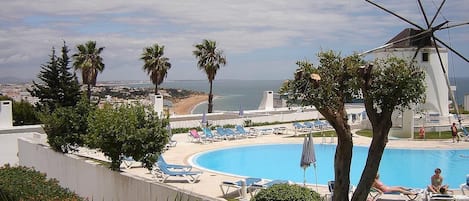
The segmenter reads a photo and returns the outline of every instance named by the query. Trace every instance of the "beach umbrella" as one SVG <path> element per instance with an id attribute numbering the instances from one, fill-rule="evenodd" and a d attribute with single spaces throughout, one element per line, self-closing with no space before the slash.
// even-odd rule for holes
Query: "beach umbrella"
<path id="1" fill-rule="evenodd" d="M 305 136 L 303 146 L 302 154 L 301 158 L 300 165 L 304 170 L 304 185 L 306 185 L 306 168 L 308 168 L 312 163 L 315 170 L 316 180 L 316 189 L 317 187 L 317 182 L 316 163 L 316 159 L 314 147 L 313 138 L 311 133 L 307 136 Z"/>
<path id="2" fill-rule="evenodd" d="M 207 120 L 206 114 L 207 113 L 203 112 L 202 119 L 201 124 L 202 122 L 203 127 L 206 127 L 208 121 Z"/>

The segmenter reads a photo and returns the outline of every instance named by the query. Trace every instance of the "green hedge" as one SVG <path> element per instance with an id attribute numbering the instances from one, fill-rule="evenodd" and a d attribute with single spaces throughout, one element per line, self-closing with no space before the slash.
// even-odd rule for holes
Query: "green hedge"
<path id="1" fill-rule="evenodd" d="M 252 196 L 251 201 L 317 201 L 321 200 L 320 195 L 316 192 L 308 188 L 302 187 L 304 186 L 285 184 L 276 184 L 266 189 L 263 189 L 253 197 Z"/>
<path id="2" fill-rule="evenodd" d="M 65 189 L 58 185 L 58 181 L 54 179 L 47 179 L 46 175 L 27 167 L 10 167 L 8 164 L 0 168 L 0 200 L 11 201 L 27 200 L 30 201 L 54 201 L 58 200 L 73 201 L 78 201 L 85 200 L 67 189 Z"/>

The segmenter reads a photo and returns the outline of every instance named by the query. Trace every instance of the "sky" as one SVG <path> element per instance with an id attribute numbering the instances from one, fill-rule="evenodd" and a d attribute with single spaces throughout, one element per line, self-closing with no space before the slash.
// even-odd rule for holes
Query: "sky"
<path id="1" fill-rule="evenodd" d="M 317 65 L 316 56 L 319 51 L 330 50 L 340 52 L 343 57 L 356 52 L 362 52 L 383 45 L 405 28 L 413 27 L 405 22 L 362 0 L 200 0 L 140 0 L 136 1 L 120 0 L 100 0 L 94 1 L 72 0 L 63 1 L 55 0 L 23 0 L 7 1 L 3 0 L 0 10 L 0 77 L 15 77 L 23 79 L 35 79 L 41 69 L 41 64 L 48 62 L 52 47 L 60 50 L 64 40 L 71 50 L 71 54 L 75 53 L 77 44 L 83 44 L 90 40 L 96 41 L 98 46 L 105 47 L 102 55 L 105 65 L 104 71 L 98 75 L 98 81 L 129 80 L 149 80 L 149 76 L 142 69 L 143 61 L 139 59 L 144 49 L 156 43 L 165 46 L 164 56 L 169 57 L 172 68 L 168 71 L 167 80 L 205 80 L 207 75 L 196 66 L 197 59 L 193 55 L 194 45 L 205 39 L 214 40 L 227 58 L 227 64 L 218 71 L 215 79 L 267 80 L 281 80 L 291 78 L 296 68 L 295 61 L 307 59 Z M 469 59 L 469 25 L 437 31 L 435 35 Z M 446 2 L 434 24 L 438 24 L 447 20 L 452 24 L 469 21 L 469 0 L 452 0 Z M 425 28 L 425 22 L 416 0 L 401 1 L 373 0 L 377 3 L 391 10 Z M 469 77 L 469 64 L 454 54 L 449 53 L 449 76 Z M 427 15 L 432 18 L 442 0 L 422 0 Z"/>

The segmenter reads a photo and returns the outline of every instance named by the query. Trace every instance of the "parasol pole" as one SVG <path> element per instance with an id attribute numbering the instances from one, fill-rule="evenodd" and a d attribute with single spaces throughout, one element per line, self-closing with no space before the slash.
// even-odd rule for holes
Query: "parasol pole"
<path id="1" fill-rule="evenodd" d="M 304 172 L 304 187 L 306 187 L 306 167 L 303 168 Z"/>
<path id="2" fill-rule="evenodd" d="M 316 167 L 316 163 L 313 164 L 315 172 L 316 186 L 316 192 L 320 192 L 318 190 L 318 180 Z"/>

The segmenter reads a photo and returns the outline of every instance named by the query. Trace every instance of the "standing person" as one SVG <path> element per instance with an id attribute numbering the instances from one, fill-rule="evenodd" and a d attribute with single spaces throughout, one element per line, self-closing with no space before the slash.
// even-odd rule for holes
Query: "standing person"
<path id="1" fill-rule="evenodd" d="M 425 137 L 425 129 L 422 125 L 422 127 L 420 127 L 419 131 L 419 135 L 421 139 L 424 139 Z"/>
<path id="2" fill-rule="evenodd" d="M 451 130 L 453 142 L 454 143 L 456 139 L 456 137 L 458 137 L 457 141 L 459 142 L 459 138 L 457 132 L 458 134 L 457 126 L 456 128 L 456 123 L 453 123 L 451 127 Z"/>
<path id="3" fill-rule="evenodd" d="M 441 170 L 440 168 L 436 168 L 435 170 L 435 174 L 432 176 L 431 177 L 431 183 L 428 187 L 428 190 L 433 193 L 447 192 L 445 191 L 448 189 L 448 185 L 443 185 L 443 178 L 441 175 Z"/>

